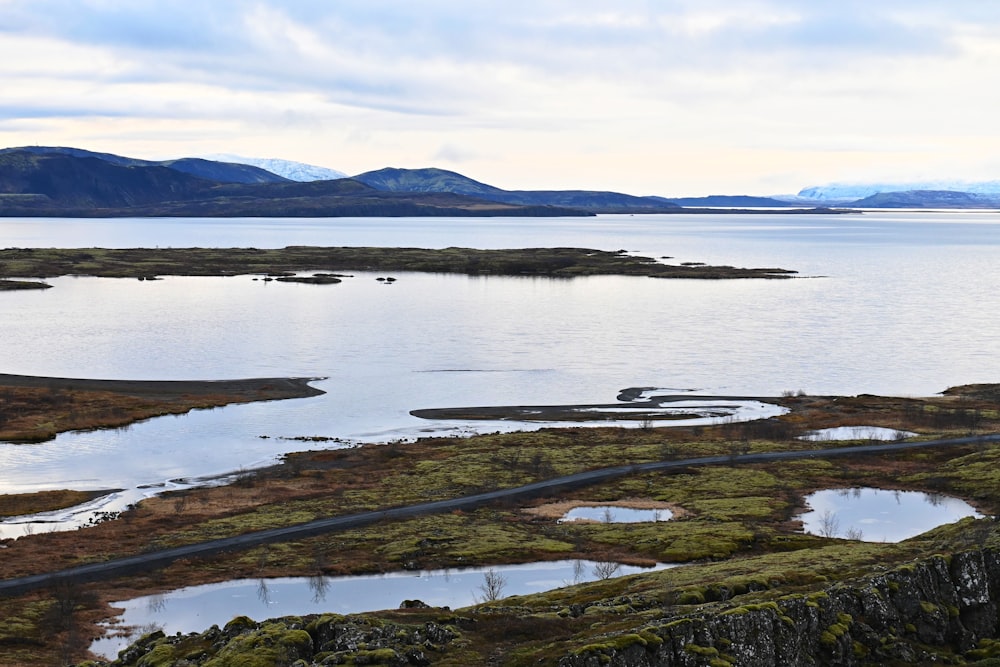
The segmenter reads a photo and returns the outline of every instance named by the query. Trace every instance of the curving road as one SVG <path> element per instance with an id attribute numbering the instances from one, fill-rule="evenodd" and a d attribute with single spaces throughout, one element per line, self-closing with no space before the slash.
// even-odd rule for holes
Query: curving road
<path id="1" fill-rule="evenodd" d="M 687 467 L 720 464 L 743 464 L 809 458 L 882 453 L 921 448 L 1000 442 L 1000 433 L 980 436 L 912 442 L 896 442 L 860 446 L 774 452 L 739 455 L 724 455 L 608 467 L 550 479 L 515 487 L 444 500 L 315 520 L 310 522 L 161 550 L 53 572 L 0 581 L 0 595 L 15 595 L 65 582 L 81 582 L 107 578 L 146 570 L 166 565 L 178 559 L 204 556 L 276 542 L 296 540 L 329 532 L 368 525 L 381 521 L 469 508 L 497 500 L 534 496 L 544 492 L 593 484 L 628 474 Z"/>

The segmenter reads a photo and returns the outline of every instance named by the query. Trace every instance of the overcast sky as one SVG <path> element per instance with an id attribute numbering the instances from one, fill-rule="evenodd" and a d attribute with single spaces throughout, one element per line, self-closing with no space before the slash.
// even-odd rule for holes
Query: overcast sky
<path id="1" fill-rule="evenodd" d="M 951 178 L 990 180 L 1000 178 L 1000 3 L 986 0 L 527 0 L 0 0 L 0 146 L 63 145 L 150 159 L 221 153 L 292 159 L 356 173 L 388 166 L 447 168 L 506 189 L 609 189 L 641 195 L 779 194 L 822 183 Z"/>

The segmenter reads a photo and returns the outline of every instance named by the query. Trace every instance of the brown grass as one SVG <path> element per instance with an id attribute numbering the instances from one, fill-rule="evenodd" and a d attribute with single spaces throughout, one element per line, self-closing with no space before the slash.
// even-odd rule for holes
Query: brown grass
<path id="1" fill-rule="evenodd" d="M 321 392 L 305 385 L 304 381 L 272 379 L 214 382 L 153 382 L 94 380 L 79 380 L 2 375 L 0 379 L 0 440 L 19 442 L 41 442 L 67 431 L 122 427 L 138 421 L 169 414 L 181 414 L 191 410 L 218 407 L 229 404 L 307 396 Z"/>

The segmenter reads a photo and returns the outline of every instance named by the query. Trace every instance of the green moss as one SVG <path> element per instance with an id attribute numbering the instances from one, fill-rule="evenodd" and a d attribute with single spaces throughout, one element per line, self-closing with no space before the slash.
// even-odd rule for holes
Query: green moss
<path id="1" fill-rule="evenodd" d="M 717 648 L 701 646 L 693 643 L 689 643 L 684 646 L 684 651 L 696 655 L 707 657 L 719 657 L 719 652 Z"/>
<path id="2" fill-rule="evenodd" d="M 306 631 L 299 629 L 289 629 L 285 622 L 276 621 L 263 624 L 259 628 L 239 635 L 231 640 L 212 658 L 204 663 L 205 667 L 247 667 L 287 665 L 302 657 L 311 656 L 313 648 L 312 639 Z"/>
<path id="3" fill-rule="evenodd" d="M 705 601 L 704 591 L 700 590 L 692 589 L 690 590 L 686 590 L 680 593 L 677 598 L 677 604 L 684 605 L 690 605 L 703 604 Z"/>
<path id="4" fill-rule="evenodd" d="M 970 660 L 982 660 L 992 658 L 1000 657 L 1000 641 L 994 639 L 984 638 L 979 641 L 976 648 L 966 652 L 965 657 Z"/>
<path id="5" fill-rule="evenodd" d="M 164 643 L 160 643 L 136 662 L 136 667 L 169 667 L 174 664 L 175 658 L 175 652 L 173 647 Z"/>
<path id="6" fill-rule="evenodd" d="M 353 664 L 362 665 L 381 665 L 398 664 L 400 659 L 399 655 L 394 649 L 388 648 L 383 648 L 372 650 L 360 650 L 353 653 L 352 658 Z"/>
<path id="7" fill-rule="evenodd" d="M 776 602 L 771 601 L 757 604 L 749 604 L 733 608 L 720 613 L 720 616 L 735 615 L 739 615 L 752 612 L 763 611 L 763 610 L 772 611 L 779 615 L 780 615 L 782 610 L 779 607 Z"/>

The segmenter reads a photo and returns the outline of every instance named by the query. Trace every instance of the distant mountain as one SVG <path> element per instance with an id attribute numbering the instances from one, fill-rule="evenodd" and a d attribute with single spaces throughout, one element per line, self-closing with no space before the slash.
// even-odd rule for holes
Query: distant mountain
<path id="1" fill-rule="evenodd" d="M 507 191 L 479 182 L 458 173 L 436 168 L 409 169 L 393 168 L 384 168 L 379 170 L 367 172 L 352 177 L 379 190 L 402 192 L 450 192 L 469 195 L 501 195 Z"/>
<path id="2" fill-rule="evenodd" d="M 677 210 L 678 206 L 667 201 L 612 192 L 579 190 L 551 191 L 509 191 L 485 184 L 451 171 L 434 168 L 410 169 L 386 168 L 357 175 L 352 178 L 382 191 L 415 193 L 446 192 L 473 196 L 500 203 L 523 206 L 554 206 L 578 209 L 594 213 L 653 212 L 668 210 Z"/>
<path id="3" fill-rule="evenodd" d="M 347 174 L 341 171 L 304 163 L 274 158 L 256 158 L 246 157 L 230 154 L 213 154 L 204 157 L 207 159 L 224 162 L 251 165 L 263 169 L 292 181 L 305 182 L 346 178 Z"/>
<path id="4" fill-rule="evenodd" d="M 792 207 L 798 205 L 792 202 L 775 198 L 743 195 L 711 195 L 713 196 L 696 197 L 667 198 L 652 196 L 646 198 L 668 202 L 685 207 L 712 207 L 735 208 L 763 208 Z"/>
<path id="5" fill-rule="evenodd" d="M 269 173 L 272 182 L 231 182 L 194 175 L 185 170 L 197 170 L 202 174 L 222 172 L 229 179 L 241 172 L 232 166 L 264 172 L 255 167 L 194 159 L 175 160 L 158 163 L 72 149 L 12 149 L 0 150 L 0 216 L 114 217 L 141 216 L 240 217 L 251 216 L 290 217 L 373 216 L 532 216 L 587 215 L 579 210 L 547 206 L 516 206 L 453 193 L 422 193 L 384 192 L 352 179 L 294 182 Z"/>
<path id="6" fill-rule="evenodd" d="M 1000 207 L 1000 194 L 992 196 L 967 192 L 961 192 L 942 190 L 913 190 L 898 192 L 882 192 L 851 202 L 849 206 L 861 208 L 995 208 Z"/>
<path id="7" fill-rule="evenodd" d="M 809 187 L 799 191 L 798 197 L 811 200 L 828 200 L 851 201 L 882 193 L 910 192 L 915 191 L 943 191 L 962 192 L 1000 197 L 1000 181 L 967 182 L 942 180 L 930 182 L 853 184 L 839 183 Z"/>
<path id="8" fill-rule="evenodd" d="M 202 194 L 211 183 L 200 178 L 165 166 L 125 166 L 97 157 L 80 157 L 58 152 L 48 153 L 32 151 L 1 151 L 0 156 L 0 203 L 4 214 L 9 209 L 30 204 L 30 208 L 113 208 L 152 204 L 166 199 L 186 199 Z"/>
<path id="9" fill-rule="evenodd" d="M 288 180 L 264 169 L 244 164 L 227 163 L 195 158 L 185 158 L 161 161 L 152 161 L 126 157 L 105 153 L 94 152 L 76 148 L 58 147 L 29 146 L 24 147 L 0 149 L 0 155 L 15 152 L 39 155 L 60 155 L 78 158 L 93 158 L 120 167 L 144 167 L 161 166 L 198 177 L 225 183 L 273 183 Z"/>

